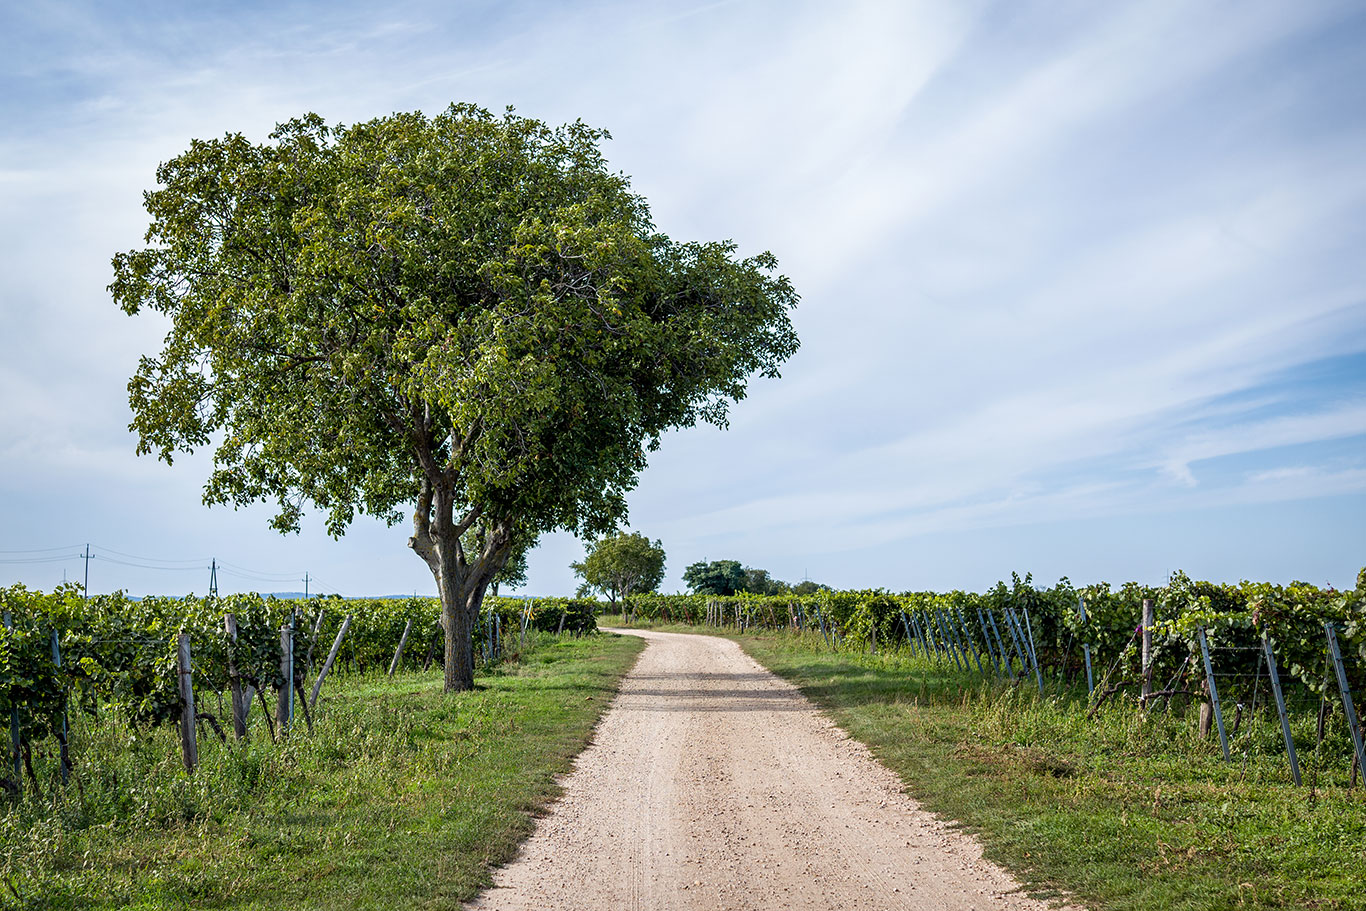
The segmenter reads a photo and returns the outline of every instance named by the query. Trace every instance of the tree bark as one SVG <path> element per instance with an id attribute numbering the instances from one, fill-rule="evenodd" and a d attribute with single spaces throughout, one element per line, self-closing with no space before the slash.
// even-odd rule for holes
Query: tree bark
<path id="1" fill-rule="evenodd" d="M 461 584 L 464 580 L 452 552 L 448 557 L 443 553 L 437 582 L 442 604 L 442 623 L 444 634 L 444 688 L 447 693 L 473 689 L 474 655 L 472 637 L 474 621 L 478 611 L 477 605 L 471 610 L 471 593 Z"/>
<path id="2" fill-rule="evenodd" d="M 455 515 L 456 499 L 448 478 L 438 477 L 424 481 L 414 516 L 414 533 L 408 544 L 432 570 L 441 601 L 444 648 L 444 688 L 447 693 L 473 689 L 474 653 L 472 635 L 485 593 L 494 576 L 511 555 L 513 538 L 511 522 L 494 522 L 472 509 L 457 521 Z M 478 554 L 465 554 L 460 536 L 477 521 L 485 522 L 487 528 L 482 548 Z"/>

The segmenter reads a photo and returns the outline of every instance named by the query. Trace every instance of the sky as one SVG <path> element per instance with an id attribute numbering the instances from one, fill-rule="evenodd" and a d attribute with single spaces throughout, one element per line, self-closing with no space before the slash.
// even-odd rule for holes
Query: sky
<path id="1" fill-rule="evenodd" d="M 1330 2 L 712 2 L 350 2 L 320 3 L 5 3 L 0 19 L 0 583 L 46 588 L 88 572 L 91 591 L 204 593 L 215 560 L 222 590 L 320 591 L 356 595 L 435 591 L 428 569 L 406 547 L 408 528 L 362 519 L 333 541 L 315 514 L 291 537 L 268 529 L 269 507 L 203 507 L 207 454 L 164 464 L 135 454 L 125 387 L 141 355 L 157 353 L 166 327 L 154 316 L 127 317 L 109 299 L 110 257 L 140 245 L 156 166 L 201 139 L 236 131 L 263 142 L 275 124 L 312 110 L 334 124 L 467 102 L 560 123 L 579 119 L 612 132 L 604 153 L 650 203 L 656 225 L 676 240 L 734 239 L 743 254 L 772 250 L 802 298 L 792 317 L 803 345 L 776 380 L 755 380 L 724 431 L 708 426 L 667 433 L 631 496 L 629 527 L 662 541 L 669 558 L 663 590 L 679 590 L 687 564 L 732 558 L 790 581 L 808 578 L 842 588 L 983 589 L 1016 571 L 1040 582 L 1163 581 L 1174 569 L 1212 580 L 1303 581 L 1349 588 L 1366 560 L 1366 7 Z M 572 594 L 584 543 L 558 532 L 532 552 L 526 595 Z"/>

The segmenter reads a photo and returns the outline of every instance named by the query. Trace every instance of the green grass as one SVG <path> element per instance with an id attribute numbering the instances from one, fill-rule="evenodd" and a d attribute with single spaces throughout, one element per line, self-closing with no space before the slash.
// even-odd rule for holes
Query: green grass
<path id="1" fill-rule="evenodd" d="M 138 734 L 115 725 L 78 723 L 73 731 L 78 789 L 50 790 L 47 799 L 10 803 L 0 820 L 0 908 L 325 908 L 329 909 L 454 908 L 489 882 L 489 868 L 510 858 L 540 812 L 557 794 L 555 776 L 567 770 L 643 645 L 637 638 L 605 636 L 558 640 L 543 634 L 521 663 L 478 677 L 472 693 L 442 695 L 439 671 L 388 678 L 378 675 L 328 681 L 314 734 L 272 746 L 263 728 L 241 746 L 201 740 L 201 766 L 192 777 L 183 773 L 173 730 Z"/>
<path id="2" fill-rule="evenodd" d="M 1059 692 L 1040 699 L 1033 685 L 1015 688 L 903 655 L 832 654 L 817 635 L 759 633 L 732 636 L 758 661 L 793 682 L 900 777 L 922 805 L 978 834 L 991 858 L 1010 869 L 1040 895 L 1073 894 L 1090 907 L 1126 911 L 1148 909 L 1366 909 L 1366 793 L 1346 789 L 1350 751 L 1340 718 L 1319 752 L 1303 748 L 1314 743 L 1311 716 L 1297 719 L 1306 784 L 1316 778 L 1316 789 L 1292 784 L 1274 717 L 1259 717 L 1253 738 L 1235 741 L 1234 763 L 1223 763 L 1216 740 L 1199 739 L 1192 716 L 1141 711 L 1133 704 L 1116 703 L 1089 722 L 1076 694 Z"/>

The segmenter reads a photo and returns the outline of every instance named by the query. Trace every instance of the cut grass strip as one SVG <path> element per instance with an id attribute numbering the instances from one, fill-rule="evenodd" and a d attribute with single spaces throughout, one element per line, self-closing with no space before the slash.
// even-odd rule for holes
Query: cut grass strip
<path id="1" fill-rule="evenodd" d="M 138 735 L 110 724 L 77 726 L 73 751 L 83 794 L 73 788 L 55 804 L 24 801 L 0 817 L 0 908 L 264 908 L 336 909 L 454 908 L 490 882 L 490 868 L 511 858 L 539 812 L 559 794 L 555 777 L 567 771 L 645 643 L 636 638 L 604 635 L 563 641 L 543 635 L 522 663 L 478 677 L 473 692 L 444 696 L 440 672 L 330 680 L 315 734 L 272 746 L 263 729 L 242 746 L 203 742 L 200 767 L 192 777 L 182 773 L 173 730 Z"/>

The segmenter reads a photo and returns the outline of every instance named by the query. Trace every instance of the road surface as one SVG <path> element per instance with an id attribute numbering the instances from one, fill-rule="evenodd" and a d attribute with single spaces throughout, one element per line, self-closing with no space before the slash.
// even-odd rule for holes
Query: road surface
<path id="1" fill-rule="evenodd" d="M 621 629 L 648 640 L 647 647 L 564 784 L 565 791 L 512 863 L 495 872 L 495 884 L 470 906 L 481 911 L 531 911 L 615 909 L 830 909 L 942 911 L 989 909 L 1040 911 L 1048 906 L 1024 895 L 1009 874 L 984 859 L 974 838 L 952 830 L 903 793 L 899 780 L 825 717 L 792 686 L 761 667 L 729 639 Z"/>

